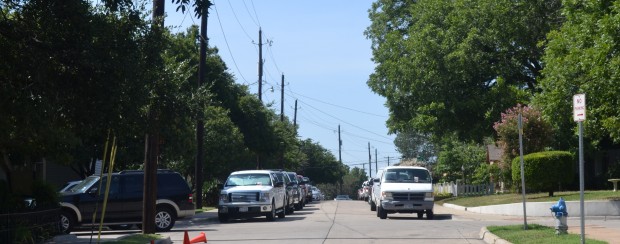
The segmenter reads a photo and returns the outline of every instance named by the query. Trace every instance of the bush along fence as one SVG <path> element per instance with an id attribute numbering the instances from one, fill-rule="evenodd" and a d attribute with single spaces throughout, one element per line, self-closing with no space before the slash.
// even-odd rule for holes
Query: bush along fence
<path id="1" fill-rule="evenodd" d="M 443 183 L 434 184 L 434 188 L 435 194 L 451 194 L 456 197 L 459 196 L 470 196 L 487 195 L 494 194 L 495 190 L 493 184 L 489 184 L 469 185 L 455 183 L 451 182 Z"/>
<path id="2" fill-rule="evenodd" d="M 0 243 L 43 243 L 47 240 L 60 233 L 60 208 L 32 212 L 0 214 Z"/>

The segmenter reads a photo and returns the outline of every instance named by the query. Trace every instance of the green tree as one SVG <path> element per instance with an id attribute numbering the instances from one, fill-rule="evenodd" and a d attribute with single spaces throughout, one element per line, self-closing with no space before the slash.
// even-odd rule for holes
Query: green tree
<path id="1" fill-rule="evenodd" d="M 434 178 L 438 179 L 442 182 L 455 182 L 464 178 L 466 182 L 471 183 L 475 172 L 480 167 L 485 167 L 481 165 L 486 165 L 486 154 L 484 146 L 473 142 L 467 143 L 456 140 L 456 136 L 452 136 L 451 138 L 447 138 L 443 141 L 436 165 L 433 170 Z"/>
<path id="2" fill-rule="evenodd" d="M 401 154 L 404 160 L 409 159 L 418 159 L 425 162 L 433 162 L 433 159 L 435 159 L 437 154 L 436 150 L 435 145 L 431 140 L 431 136 L 412 131 L 405 131 L 403 132 L 398 132 L 394 141 L 394 143 L 397 149 Z"/>
<path id="3" fill-rule="evenodd" d="M 315 183 L 333 183 L 340 182 L 347 171 L 344 165 L 338 162 L 333 154 L 328 150 L 324 148 L 319 144 L 312 141 L 312 139 L 307 139 L 300 142 L 300 150 L 306 155 L 307 159 L 301 166 L 302 168 L 297 171 L 302 173 L 303 175 L 308 177 Z"/>
<path id="4" fill-rule="evenodd" d="M 559 13 L 560 1 L 511 1 L 505 0 L 463 1 L 415 1 L 381 0 L 373 3 L 369 16 L 372 22 L 364 34 L 372 41 L 373 60 L 377 65 L 367 84 L 375 92 L 385 97 L 391 112 L 388 125 L 392 133 L 413 130 L 434 135 L 436 141 L 445 136 L 454 133 L 461 139 L 479 141 L 492 133 L 492 124 L 506 108 L 518 102 L 527 101 L 529 96 L 524 89 L 534 93 L 543 64 L 540 60 L 545 46 L 540 44 L 550 30 L 557 28 L 561 21 Z"/>
<path id="5" fill-rule="evenodd" d="M 584 1 L 565 1 L 563 10 L 563 14 L 566 19 L 561 29 L 553 31 L 549 34 L 549 40 L 544 58 L 546 66 L 543 72 L 545 78 L 540 82 L 542 91 L 534 100 L 535 104 L 541 108 L 544 116 L 558 132 L 557 148 L 577 148 L 577 142 L 575 138 L 577 127 L 572 118 L 572 96 L 579 93 L 586 93 L 587 109 L 587 120 L 583 123 L 585 137 L 595 145 L 599 145 L 606 141 L 611 141 L 616 144 L 620 142 L 620 99 L 618 95 L 620 91 L 620 58 L 617 54 L 620 49 L 620 29 L 616 27 L 620 19 L 620 14 L 617 1 L 603 1 L 588 0 Z"/>

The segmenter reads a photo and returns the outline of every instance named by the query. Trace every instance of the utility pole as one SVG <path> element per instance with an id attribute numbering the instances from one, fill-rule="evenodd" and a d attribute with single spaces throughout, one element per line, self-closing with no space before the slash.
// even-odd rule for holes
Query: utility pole
<path id="1" fill-rule="evenodd" d="M 372 166 L 371 157 L 370 144 L 368 141 L 368 147 L 369 163 L 369 174 L 372 179 Z"/>
<path id="2" fill-rule="evenodd" d="M 390 156 L 388 156 L 387 159 L 387 166 L 390 166 Z"/>
<path id="3" fill-rule="evenodd" d="M 340 164 L 342 164 L 341 153 L 342 143 L 340 131 L 340 125 L 338 125 L 338 133 L 339 149 L 339 160 Z"/>
<path id="4" fill-rule="evenodd" d="M 143 217 L 142 222 L 143 226 L 142 231 L 143 234 L 154 234 L 156 230 L 155 225 L 155 220 L 157 188 L 157 162 L 159 151 L 159 140 L 158 127 L 159 106 L 157 105 L 160 101 L 153 101 L 154 104 L 150 108 L 148 112 L 148 120 L 147 133 L 145 136 L 145 157 L 144 166 L 143 207 L 142 211 Z M 155 22 L 152 26 L 154 33 L 161 36 L 162 34 L 161 28 L 164 27 L 164 19 L 165 0 L 153 0 L 153 12 L 152 17 Z"/>
<path id="5" fill-rule="evenodd" d="M 297 111 L 297 100 L 296 98 L 295 103 L 294 115 L 293 124 L 295 129 L 296 129 L 296 125 Z"/>
<path id="6" fill-rule="evenodd" d="M 204 180 L 203 174 L 204 154 L 204 115 L 198 118 L 196 131 L 197 147 L 197 154 L 195 164 L 195 189 L 196 209 L 202 209 L 202 201 L 203 203 L 202 194 L 202 184 Z M 205 84 L 206 74 L 207 74 L 206 59 L 206 53 L 208 44 L 207 33 L 208 7 L 202 8 L 200 37 L 200 49 L 199 72 L 199 77 L 198 86 L 199 88 Z"/>
<path id="7" fill-rule="evenodd" d="M 375 172 L 378 173 L 378 164 L 377 159 L 378 161 L 377 153 L 377 149 L 375 149 Z"/>
<path id="8" fill-rule="evenodd" d="M 282 123 L 284 120 L 284 75 L 282 72 L 281 81 L 281 112 L 280 119 Z"/>
<path id="9" fill-rule="evenodd" d="M 263 68 L 262 49 L 262 31 L 260 27 L 259 28 L 259 57 L 258 76 L 258 96 L 260 101 L 262 101 L 262 84 Z"/>

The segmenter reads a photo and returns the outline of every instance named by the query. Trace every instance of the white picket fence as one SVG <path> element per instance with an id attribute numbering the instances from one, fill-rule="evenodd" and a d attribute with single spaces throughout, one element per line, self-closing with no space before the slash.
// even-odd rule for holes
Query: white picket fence
<path id="1" fill-rule="evenodd" d="M 494 194 L 495 190 L 493 184 L 469 185 L 459 184 L 450 182 L 448 183 L 442 183 L 434 184 L 434 188 L 435 194 L 444 194 L 449 193 L 456 197 L 457 196 L 466 196 L 483 195 L 487 195 Z"/>

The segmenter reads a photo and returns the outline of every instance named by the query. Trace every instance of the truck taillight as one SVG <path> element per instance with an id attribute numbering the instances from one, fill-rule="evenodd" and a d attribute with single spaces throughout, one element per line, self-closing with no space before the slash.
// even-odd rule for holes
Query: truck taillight
<path id="1" fill-rule="evenodd" d="M 189 203 L 193 203 L 193 194 L 189 194 L 188 197 L 188 201 Z"/>

